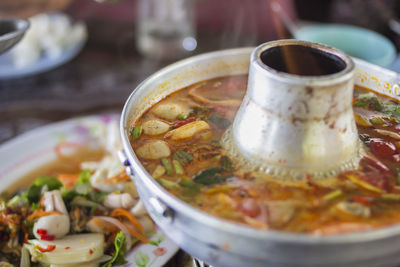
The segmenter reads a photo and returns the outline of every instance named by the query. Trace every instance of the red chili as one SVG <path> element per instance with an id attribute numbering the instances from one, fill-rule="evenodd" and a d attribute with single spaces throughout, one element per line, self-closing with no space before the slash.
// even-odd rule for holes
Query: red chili
<path id="1" fill-rule="evenodd" d="M 396 146 L 392 143 L 379 138 L 371 138 L 370 141 L 370 148 L 372 153 L 378 157 L 383 158 L 388 158 L 392 156 L 396 153 Z"/>
<path id="2" fill-rule="evenodd" d="M 178 128 L 184 125 L 194 121 L 196 120 L 196 117 L 190 117 L 184 120 L 179 121 L 173 124 L 173 128 Z"/>
<path id="3" fill-rule="evenodd" d="M 361 203 L 359 204 L 370 205 L 372 202 L 369 198 L 361 196 L 353 196 L 351 199 L 356 202 Z"/>
<path id="4" fill-rule="evenodd" d="M 37 234 L 42 235 L 46 235 L 47 234 L 47 230 L 40 228 L 38 230 L 37 228 L 37 232 L 36 230 Z"/>
<path id="5" fill-rule="evenodd" d="M 64 248 L 66 249 L 64 250 L 69 250 L 71 248 L 68 246 Z"/>
<path id="6" fill-rule="evenodd" d="M 366 162 L 379 170 L 386 172 L 390 172 L 390 170 L 386 165 L 379 161 L 370 157 L 366 156 L 362 157 L 364 158 L 362 159 L 366 161 Z"/>
<path id="7" fill-rule="evenodd" d="M 54 245 L 48 245 L 47 248 L 43 248 L 39 246 L 36 247 L 39 251 L 43 253 L 48 252 L 54 251 L 53 250 L 57 247 Z"/>
<path id="8" fill-rule="evenodd" d="M 55 239 L 55 235 L 40 235 L 40 239 L 42 240 L 49 241 L 53 241 Z"/>
<path id="9" fill-rule="evenodd" d="M 90 254 L 93 254 L 93 250 L 91 248 L 89 251 Z"/>

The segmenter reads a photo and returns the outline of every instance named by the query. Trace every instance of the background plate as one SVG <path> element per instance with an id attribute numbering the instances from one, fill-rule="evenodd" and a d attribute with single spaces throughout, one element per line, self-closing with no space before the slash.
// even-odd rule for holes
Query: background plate
<path id="1" fill-rule="evenodd" d="M 64 50 L 61 56 L 54 59 L 46 56 L 43 56 L 36 62 L 34 64 L 23 67 L 16 67 L 13 63 L 11 57 L 11 53 L 7 52 L 0 56 L 0 79 L 16 78 L 31 75 L 38 74 L 52 69 L 64 64 L 74 58 L 82 49 L 86 41 L 87 40 L 83 40 L 83 41 L 70 48 Z"/>

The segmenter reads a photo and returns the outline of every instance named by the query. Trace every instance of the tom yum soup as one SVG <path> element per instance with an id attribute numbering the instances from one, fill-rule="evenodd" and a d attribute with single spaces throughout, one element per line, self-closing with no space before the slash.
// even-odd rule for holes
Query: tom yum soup
<path id="1" fill-rule="evenodd" d="M 221 138 L 233 121 L 246 90 L 247 75 L 240 75 L 213 79 L 192 85 L 172 94 L 153 106 L 132 126 L 131 137 L 131 145 L 145 168 L 166 190 L 194 207 L 219 217 L 260 229 L 274 229 L 283 231 L 326 235 L 369 230 L 400 222 L 400 103 L 360 88 L 355 88 L 353 102 L 353 110 L 364 152 L 358 169 L 338 174 L 333 184 L 316 183 L 311 180 L 300 184 L 287 183 L 273 179 L 267 175 L 261 176 L 238 167 L 240 163 L 227 156 L 221 146 Z"/>

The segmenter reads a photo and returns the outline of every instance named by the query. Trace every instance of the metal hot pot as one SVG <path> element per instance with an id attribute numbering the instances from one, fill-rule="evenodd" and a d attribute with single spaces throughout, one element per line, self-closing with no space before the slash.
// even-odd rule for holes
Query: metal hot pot
<path id="1" fill-rule="evenodd" d="M 171 93 L 196 82 L 227 75 L 248 73 L 250 56 L 254 48 L 240 48 L 209 53 L 186 59 L 173 64 L 157 72 L 141 83 L 132 93 L 126 103 L 121 116 L 120 128 L 123 144 L 123 150 L 120 154 L 120 159 L 135 182 L 139 193 L 152 218 L 162 230 L 184 250 L 196 258 L 215 266 L 274 266 L 333 266 L 398 266 L 400 262 L 400 224 L 372 231 L 331 236 L 321 236 L 287 233 L 276 231 L 263 231 L 227 221 L 210 215 L 194 208 L 170 194 L 155 181 L 140 163 L 129 143 L 129 131 L 136 120 L 150 107 Z M 399 90 L 397 73 L 393 72 L 357 59 L 352 59 L 355 63 L 352 70 L 356 84 L 396 98 Z M 298 41 L 288 40 L 284 41 L 314 47 L 314 44 Z M 271 45 L 280 45 L 282 41 L 276 41 Z M 351 149 L 357 154 L 357 145 Z M 347 162 L 347 168 L 355 162 Z M 252 61 L 257 53 L 252 53 Z M 270 168 L 263 168 L 269 173 Z M 348 121 L 350 128 L 353 122 Z M 255 82 L 250 80 L 249 86 Z"/>

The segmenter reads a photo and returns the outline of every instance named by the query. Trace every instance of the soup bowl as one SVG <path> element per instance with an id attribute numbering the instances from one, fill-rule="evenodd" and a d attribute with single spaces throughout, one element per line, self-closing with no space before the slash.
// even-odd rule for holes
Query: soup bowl
<path id="1" fill-rule="evenodd" d="M 126 171 L 134 180 L 141 198 L 153 219 L 165 233 L 185 251 L 205 262 L 214 266 L 286 266 L 394 266 L 400 264 L 400 224 L 370 231 L 329 236 L 321 236 L 289 233 L 271 230 L 260 230 L 212 216 L 193 207 L 169 193 L 153 179 L 141 164 L 129 141 L 131 127 L 151 106 L 172 93 L 197 82 L 218 77 L 237 74 L 247 74 L 249 69 L 249 57 L 254 48 L 240 48 L 214 52 L 192 57 L 173 64 L 155 73 L 140 84 L 127 99 L 121 116 L 120 127 L 124 150 L 119 153 L 120 159 L 126 167 Z M 364 86 L 393 97 L 398 93 L 397 74 L 366 62 L 355 59 L 356 67 L 355 81 L 357 85 Z"/>

